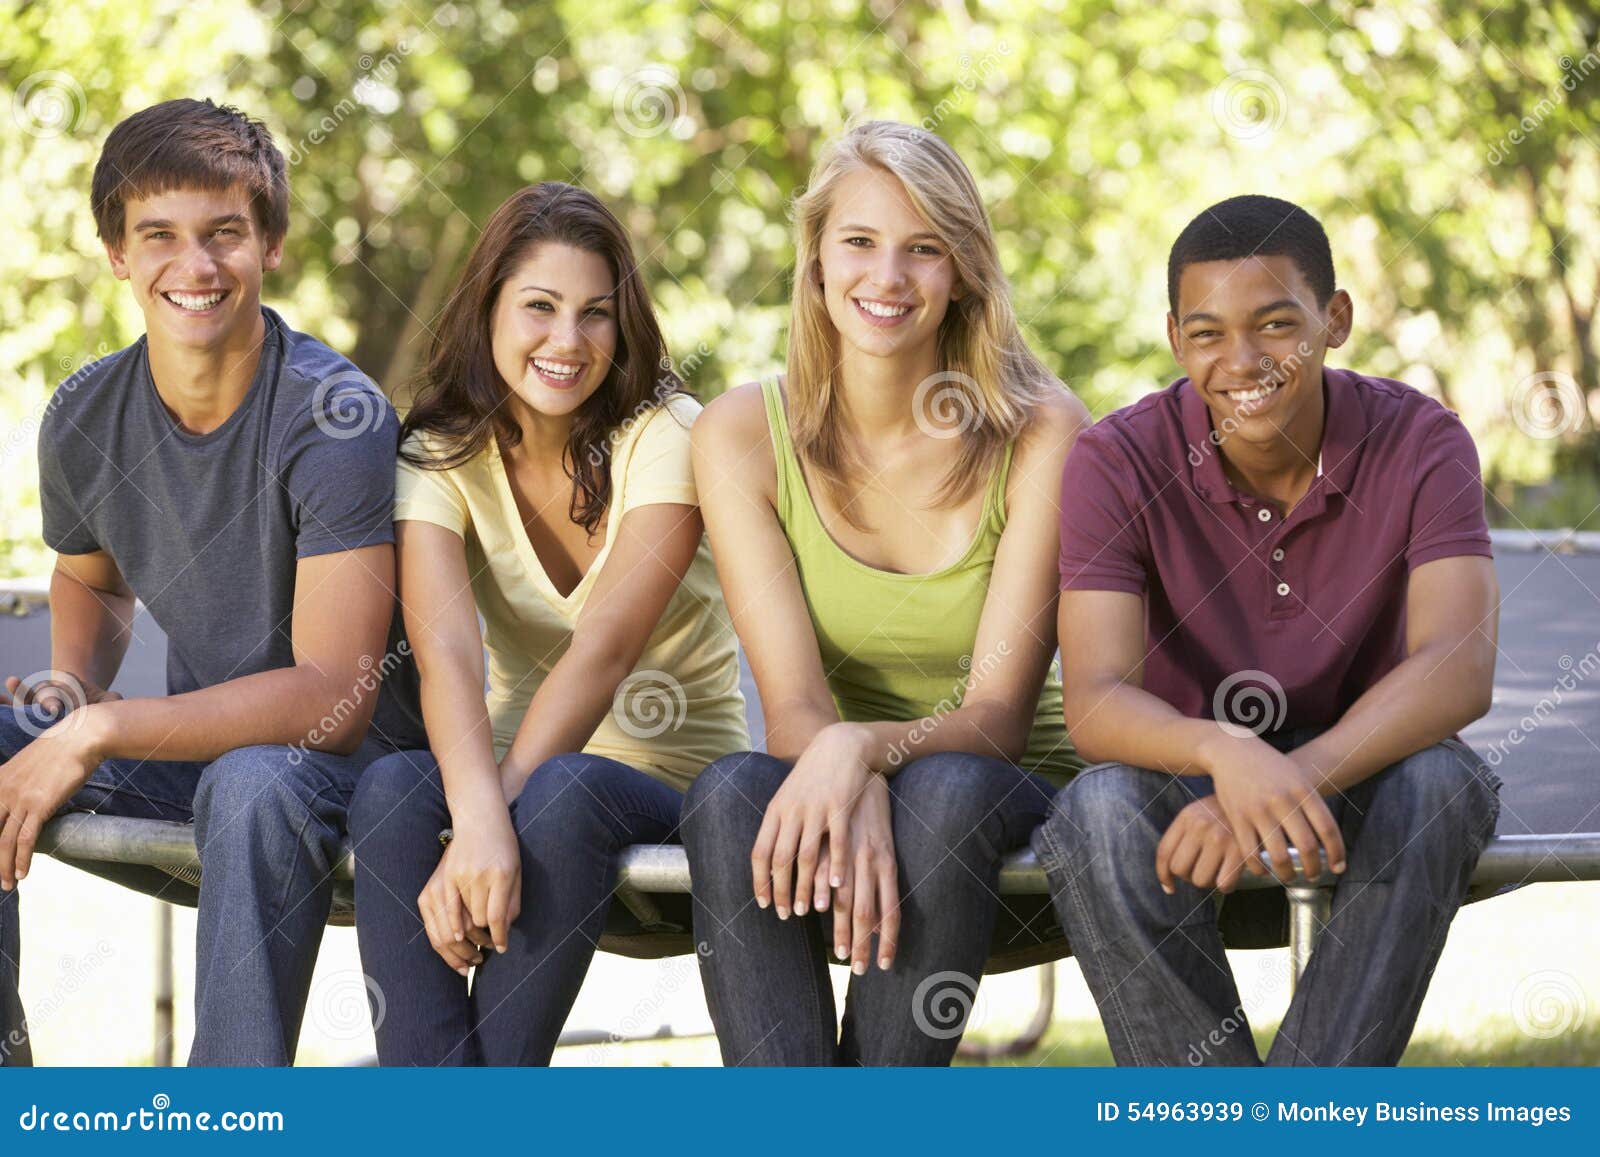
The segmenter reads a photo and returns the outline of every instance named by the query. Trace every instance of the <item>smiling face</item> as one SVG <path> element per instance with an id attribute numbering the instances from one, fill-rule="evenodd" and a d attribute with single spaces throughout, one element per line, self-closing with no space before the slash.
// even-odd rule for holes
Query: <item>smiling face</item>
<path id="1" fill-rule="evenodd" d="M 1168 315 L 1168 338 L 1174 356 L 1211 412 L 1213 428 L 1249 444 L 1267 446 L 1322 421 L 1322 370 L 1326 350 L 1343 345 L 1351 329 L 1351 300 L 1341 289 L 1323 306 L 1318 306 L 1313 290 L 1292 258 L 1285 256 L 1254 256 L 1243 259 L 1194 263 L 1183 268 L 1179 281 L 1178 315 Z"/>
<path id="2" fill-rule="evenodd" d="M 828 313 L 844 344 L 872 357 L 900 356 L 934 343 L 950 303 L 960 295 L 954 261 L 948 249 L 918 213 L 900 181 L 884 171 L 870 168 L 853 171 L 840 179 L 819 240 L 818 270 Z"/>
<path id="3" fill-rule="evenodd" d="M 276 269 L 281 259 L 282 240 L 269 243 L 256 222 L 247 192 L 241 185 L 225 191 L 176 189 L 127 202 L 121 244 L 105 246 L 115 275 L 129 282 L 145 319 L 150 339 L 197 352 L 233 348 L 251 339 L 260 320 L 260 291 L 264 272 Z"/>
<path id="4" fill-rule="evenodd" d="M 569 417 L 597 390 L 611 369 L 618 345 L 616 283 L 603 256 L 556 241 L 536 245 L 512 271 L 500 291 L 491 317 L 493 363 L 520 402 L 545 417 Z"/>

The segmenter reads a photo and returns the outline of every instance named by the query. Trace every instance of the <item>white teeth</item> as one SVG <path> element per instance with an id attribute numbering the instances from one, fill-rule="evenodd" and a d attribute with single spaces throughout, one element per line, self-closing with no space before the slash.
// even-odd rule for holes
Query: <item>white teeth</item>
<path id="1" fill-rule="evenodd" d="M 1232 399 L 1237 403 L 1252 402 L 1266 397 L 1280 388 L 1277 383 L 1263 385 L 1247 391 L 1237 391 L 1231 394 Z"/>
<path id="2" fill-rule="evenodd" d="M 887 306 L 876 302 L 859 299 L 855 299 L 858 305 L 865 311 L 874 316 L 884 318 L 892 318 L 902 316 L 911 310 L 911 306 Z"/>
<path id="3" fill-rule="evenodd" d="M 582 371 L 582 366 L 571 366 L 548 361 L 535 357 L 532 361 L 537 369 L 550 376 L 565 379 L 575 378 Z"/>
<path id="4" fill-rule="evenodd" d="M 170 292 L 165 293 L 167 299 L 187 310 L 202 311 L 210 308 L 222 300 L 224 293 L 219 291 L 211 294 L 203 295 L 198 295 Z"/>

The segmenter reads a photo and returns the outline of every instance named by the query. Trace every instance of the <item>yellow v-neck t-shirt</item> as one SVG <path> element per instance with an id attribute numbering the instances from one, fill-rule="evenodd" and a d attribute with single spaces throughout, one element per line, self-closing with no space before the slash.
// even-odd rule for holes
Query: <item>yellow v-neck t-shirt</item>
<path id="1" fill-rule="evenodd" d="M 613 434 L 611 507 L 600 552 L 570 595 L 562 596 L 550 581 L 522 524 L 502 457 L 494 441 L 463 465 L 444 471 L 420 468 L 401 458 L 398 469 L 395 519 L 434 523 L 463 537 L 476 606 L 483 618 L 488 667 L 487 702 L 498 760 L 510 745 L 536 689 L 569 646 L 580 613 L 628 510 L 654 504 L 698 505 L 691 460 L 690 426 L 702 409 L 691 397 L 677 394 Z M 658 622 L 633 673 L 619 686 L 612 708 L 583 750 L 631 765 L 682 791 L 714 758 L 749 748 L 735 637 L 705 539 Z M 414 435 L 410 445 L 431 446 L 428 437 Z"/>

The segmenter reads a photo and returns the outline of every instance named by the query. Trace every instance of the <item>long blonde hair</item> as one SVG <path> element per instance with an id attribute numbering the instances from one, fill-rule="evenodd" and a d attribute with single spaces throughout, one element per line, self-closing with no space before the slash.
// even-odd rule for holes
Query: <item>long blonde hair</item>
<path id="1" fill-rule="evenodd" d="M 872 167 L 898 178 L 919 214 L 952 255 L 962 295 L 952 301 L 939 329 L 939 371 L 919 387 L 916 401 L 946 423 L 953 410 L 957 423 L 957 453 L 934 502 L 938 507 L 958 504 L 989 474 L 1007 445 L 1023 430 L 1040 401 L 1063 385 L 1023 342 L 985 207 L 971 173 L 949 145 L 931 132 L 898 122 L 870 121 L 857 125 L 825 147 L 803 192 L 795 199 L 797 261 L 787 362 L 787 388 L 793 444 L 847 520 L 859 529 L 867 529 L 850 514 L 849 484 L 862 465 L 841 424 L 838 334 L 830 318 L 818 278 L 821 237 L 842 177 Z"/>

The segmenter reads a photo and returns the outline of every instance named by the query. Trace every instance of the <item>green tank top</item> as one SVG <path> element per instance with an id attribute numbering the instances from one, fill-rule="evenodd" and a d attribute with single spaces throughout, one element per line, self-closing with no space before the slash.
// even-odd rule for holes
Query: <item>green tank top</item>
<path id="1" fill-rule="evenodd" d="M 792 443 L 778 380 L 770 379 L 761 384 L 776 464 L 777 507 L 781 525 L 792 549 L 830 689 L 843 721 L 908 721 L 943 714 L 959 706 L 971 668 L 1004 661 L 1003 655 L 973 656 L 973 648 L 1005 519 L 1006 484 L 1014 447 L 1009 444 L 989 484 L 979 528 L 965 554 L 955 563 L 932 574 L 903 574 L 872 568 L 853 558 L 832 539 L 817 514 Z M 1062 785 L 1083 767 L 1065 728 L 1059 665 L 1053 658 L 1042 690 L 1022 766 Z M 913 744 L 905 753 L 906 763 L 920 755 Z"/>

